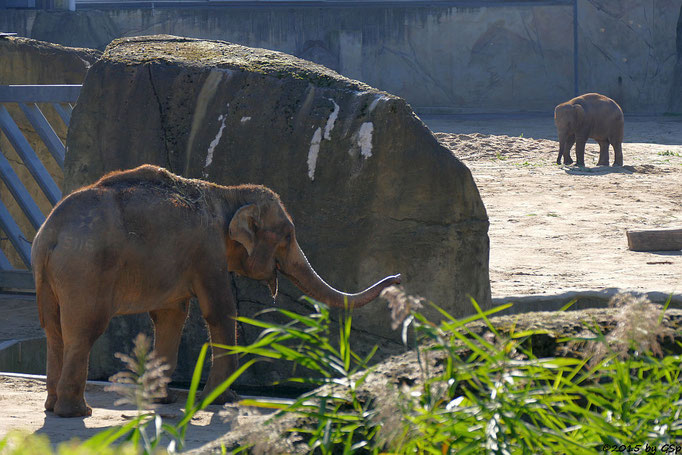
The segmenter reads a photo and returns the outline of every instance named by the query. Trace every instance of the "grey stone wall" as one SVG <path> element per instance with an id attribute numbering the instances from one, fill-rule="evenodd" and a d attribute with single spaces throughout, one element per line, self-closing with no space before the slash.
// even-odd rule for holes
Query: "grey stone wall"
<path id="1" fill-rule="evenodd" d="M 559 0 L 535 6 L 530 2 L 478 7 L 428 6 L 406 1 L 404 6 L 300 6 L 294 7 L 234 6 L 228 7 L 85 10 L 77 12 L 0 11 L 0 30 L 15 31 L 22 35 L 73 46 L 101 48 L 116 37 L 164 33 L 191 37 L 223 40 L 250 46 L 278 50 L 323 64 L 345 75 L 402 97 L 419 110 L 437 112 L 548 111 L 574 94 L 573 3 Z M 599 91 L 618 100 L 628 113 L 659 113 L 680 107 L 670 101 L 674 77 L 677 25 L 682 0 L 578 0 L 579 93 Z"/>

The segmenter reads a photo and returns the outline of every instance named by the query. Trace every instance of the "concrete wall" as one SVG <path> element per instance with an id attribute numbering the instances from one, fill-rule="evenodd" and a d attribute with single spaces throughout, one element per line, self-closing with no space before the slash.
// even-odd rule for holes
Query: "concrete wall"
<path id="1" fill-rule="evenodd" d="M 102 48 L 114 37 L 164 33 L 201 38 L 219 39 L 252 46 L 279 50 L 321 63 L 346 75 L 405 98 L 419 111 L 454 112 L 550 111 L 556 104 L 574 95 L 573 1 L 555 0 L 533 4 L 520 2 L 508 7 L 501 3 L 485 7 L 421 6 L 419 2 L 410 2 L 402 6 L 231 6 L 204 8 L 180 8 L 83 10 L 76 12 L 20 11 L 0 11 L 0 29 L 66 45 Z M 677 56 L 675 41 L 682 0 L 578 0 L 579 93 L 597 91 L 616 98 L 628 113 L 659 113 L 680 108 L 671 99 Z"/>

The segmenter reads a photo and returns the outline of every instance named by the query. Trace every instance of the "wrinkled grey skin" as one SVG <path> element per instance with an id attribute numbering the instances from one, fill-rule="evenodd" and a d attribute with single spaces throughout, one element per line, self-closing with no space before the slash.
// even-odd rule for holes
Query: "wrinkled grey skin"
<path id="1" fill-rule="evenodd" d="M 589 138 L 595 139 L 600 144 L 600 153 L 597 165 L 602 166 L 609 166 L 609 144 L 614 148 L 614 165 L 623 166 L 622 144 L 624 132 L 624 118 L 622 110 L 616 102 L 605 96 L 595 93 L 590 93 L 572 99 L 556 106 L 554 118 L 560 144 L 557 164 L 561 164 L 562 156 L 565 164 L 573 163 L 570 154 L 571 147 L 576 143 L 576 165 L 585 166 L 584 158 L 585 144 Z"/>

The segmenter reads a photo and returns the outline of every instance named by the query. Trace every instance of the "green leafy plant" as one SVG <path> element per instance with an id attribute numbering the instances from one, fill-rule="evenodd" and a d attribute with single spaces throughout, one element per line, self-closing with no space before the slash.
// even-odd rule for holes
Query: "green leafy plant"
<path id="1" fill-rule="evenodd" d="M 483 311 L 474 300 L 470 301 L 476 314 L 460 319 L 429 303 L 441 316 L 441 322 L 432 322 L 420 312 L 426 301 L 409 295 L 401 288 L 388 288 L 381 296 L 388 300 L 394 329 L 401 329 L 404 343 L 415 349 L 418 376 L 394 389 L 389 401 L 377 403 L 366 383 L 373 370 L 368 365 L 377 348 L 362 356 L 353 350 L 351 333 L 352 313 L 344 312 L 336 330 L 327 307 L 309 299 L 315 311 L 307 316 L 283 310 L 273 310 L 288 320 L 281 324 L 239 317 L 240 321 L 263 329 L 257 340 L 248 346 L 218 346 L 228 353 L 254 356 L 218 388 L 199 401 L 196 396 L 209 344 L 203 346 L 195 369 L 183 417 L 174 425 L 167 425 L 153 412 L 139 412 L 137 417 L 125 425 L 106 430 L 82 444 L 71 443 L 59 453 L 157 453 L 181 448 L 191 417 L 207 406 L 253 363 L 270 359 L 292 361 L 296 368 L 291 381 L 315 388 L 293 400 L 243 400 L 240 404 L 275 409 L 274 421 L 296 422 L 284 428 L 280 438 L 292 433 L 303 437 L 310 453 L 329 454 L 333 453 L 534 454 L 595 454 L 615 445 L 633 453 L 643 453 L 645 444 L 660 451 L 664 444 L 679 444 L 682 439 L 682 357 L 659 343 L 680 336 L 661 325 L 667 305 L 662 309 L 641 298 L 627 296 L 615 298 L 616 324 L 605 334 L 596 323 L 586 324 L 584 334 L 556 341 L 566 347 L 565 354 L 544 358 L 536 356 L 534 341 L 550 334 L 541 330 L 517 331 L 514 326 L 501 331 L 489 318 L 509 305 Z M 0 441 L 0 454 L 52 453 L 45 438 L 32 436 L 23 441 L 11 434 Z M 150 387 L 143 379 L 147 368 L 154 368 L 153 355 L 143 354 L 144 348 L 126 359 L 132 371 L 124 376 L 133 387 Z M 236 451 L 282 453 L 282 446 L 254 441 Z M 160 447 L 161 437 L 168 437 L 173 441 L 165 450 Z M 120 440 L 128 441 L 119 446 L 111 445 Z M 144 402 L 135 397 L 136 407 Z"/>
<path id="2" fill-rule="evenodd" d="M 399 401 L 404 423 L 398 430 L 393 429 L 391 449 L 398 453 L 479 453 L 483 449 L 488 453 L 500 454 L 553 453 L 591 453 L 607 445 L 637 444 L 632 441 L 641 441 L 654 446 L 679 440 L 682 436 L 681 385 L 682 357 L 671 355 L 659 359 L 652 357 L 651 350 L 660 351 L 652 338 L 670 335 L 660 328 L 659 314 L 639 299 L 626 298 L 632 308 L 622 310 L 618 318 L 626 328 L 613 330 L 611 345 L 621 348 L 615 337 L 627 339 L 635 355 L 625 356 L 615 351 L 605 358 L 595 345 L 590 345 L 585 358 L 565 357 L 537 358 L 532 351 L 532 337 L 543 333 L 538 331 L 500 333 L 488 319 L 488 315 L 505 307 L 484 312 L 472 301 L 477 313 L 475 317 L 458 320 L 441 310 L 445 322 L 437 325 L 415 314 L 415 328 L 426 353 L 437 358 L 442 370 L 437 372 L 432 369 L 424 376 L 422 385 L 405 391 Z M 481 319 L 489 331 L 482 336 L 464 325 L 474 319 Z M 633 311 L 654 314 L 633 321 Z M 592 337 L 600 346 L 608 340 L 597 333 Z M 589 360 L 594 356 L 602 360 L 590 367 Z M 628 337 L 636 333 L 637 341 Z"/>
<path id="3" fill-rule="evenodd" d="M 194 415 L 208 406 L 223 392 L 246 370 L 258 360 L 254 358 L 244 364 L 219 386 L 197 403 L 197 396 L 202 370 L 210 344 L 203 344 L 196 364 L 182 418 L 174 425 L 164 423 L 162 417 L 156 412 L 147 410 L 151 405 L 153 399 L 163 397 L 169 380 L 165 374 L 167 367 L 151 349 L 151 341 L 141 333 L 136 339 L 132 356 L 119 353 L 115 355 L 122 360 L 128 369 L 112 377 L 112 381 L 119 383 L 110 387 L 124 396 L 116 403 L 126 403 L 135 405 L 138 411 L 138 415 L 125 425 L 113 427 L 98 434 L 83 443 L 84 447 L 95 450 L 102 450 L 123 439 L 132 443 L 134 447 L 139 447 L 144 455 L 149 455 L 161 452 L 172 453 L 183 448 L 188 425 Z M 160 449 L 160 445 L 165 439 L 170 440 L 165 450 Z M 149 433 L 148 428 L 153 422 L 153 433 Z"/>
<path id="4" fill-rule="evenodd" d="M 371 402 L 364 401 L 358 394 L 358 390 L 364 383 L 371 370 L 367 367 L 376 350 L 376 346 L 364 357 L 352 350 L 350 340 L 352 320 L 351 313 L 347 311 L 339 322 L 337 345 L 331 341 L 332 323 L 328 307 L 318 302 L 307 299 L 315 308 L 315 313 L 305 316 L 281 309 L 273 310 L 291 319 L 286 325 L 239 317 L 238 321 L 262 328 L 263 332 L 255 342 L 248 346 L 224 347 L 234 353 L 247 354 L 294 362 L 302 371 L 301 375 L 290 378 L 286 381 L 318 387 L 312 392 L 304 394 L 291 403 L 277 403 L 272 401 L 244 400 L 240 404 L 278 409 L 276 417 L 294 413 L 316 423 L 311 426 L 290 429 L 307 436 L 310 451 L 324 454 L 339 453 L 354 453 L 358 450 L 367 450 L 371 445 L 379 428 Z"/>

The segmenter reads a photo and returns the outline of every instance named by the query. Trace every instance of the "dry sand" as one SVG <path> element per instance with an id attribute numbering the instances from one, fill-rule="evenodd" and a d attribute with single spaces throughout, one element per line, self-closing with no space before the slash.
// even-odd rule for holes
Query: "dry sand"
<path id="1" fill-rule="evenodd" d="M 626 140 L 623 167 L 596 167 L 599 146 L 591 140 L 586 147 L 586 169 L 555 164 L 558 147 L 552 118 L 530 116 L 504 121 L 492 119 L 481 125 L 471 121 L 442 123 L 438 117 L 426 119 L 441 142 L 452 150 L 471 170 L 487 209 L 490 222 L 490 271 L 493 298 L 504 300 L 512 296 L 555 295 L 571 291 L 611 291 L 659 292 L 665 294 L 682 294 L 682 252 L 643 253 L 628 251 L 626 230 L 654 229 L 674 227 L 682 228 L 682 118 L 626 118 Z M 498 130 L 506 134 L 493 136 L 487 133 Z"/>
<path id="2" fill-rule="evenodd" d="M 86 398 L 93 410 L 93 416 L 86 418 L 61 418 L 44 411 L 44 402 L 46 395 L 44 378 L 17 377 L 16 375 L 0 374 L 0 438 L 12 429 L 23 429 L 27 431 L 47 435 L 51 442 L 58 443 L 76 438 L 84 440 L 111 426 L 127 424 L 138 413 L 131 405 L 117 405 L 113 403 L 121 397 L 116 392 L 106 391 L 107 383 L 89 382 L 86 389 Z M 188 427 L 185 450 L 196 449 L 226 433 L 234 426 L 249 425 L 253 418 L 262 415 L 261 411 L 255 408 L 240 407 L 235 405 L 212 405 L 195 414 Z M 182 396 L 177 403 L 157 406 L 157 412 L 162 416 L 164 423 L 176 424 L 183 416 L 186 393 L 178 391 Z M 149 434 L 153 435 L 154 430 L 153 423 L 149 428 Z M 164 446 L 171 442 L 167 437 L 164 441 Z"/>
<path id="3" fill-rule="evenodd" d="M 469 118 L 432 116 L 423 118 L 442 142 L 470 167 L 490 217 L 490 268 L 493 298 L 507 301 L 510 296 L 555 295 L 573 291 L 631 290 L 682 294 L 682 252 L 658 253 L 637 253 L 628 251 L 625 230 L 682 226 L 682 118 L 626 118 L 625 166 L 621 168 L 594 168 L 599 147 L 593 143 L 588 144 L 586 156 L 589 167 L 584 169 L 554 165 L 558 148 L 551 116 L 522 116 L 504 119 L 497 116 Z M 45 386 L 42 380 L 0 376 L 0 437 L 14 427 L 47 434 L 54 443 L 76 437 L 84 439 L 109 426 L 125 423 L 134 412 L 129 408 L 114 405 L 117 395 L 96 384 L 89 385 L 86 395 L 94 410 L 92 418 L 62 419 L 44 412 Z M 230 426 L 248 424 L 255 411 L 228 406 L 211 406 L 192 421 L 188 434 L 188 448 L 196 448 L 230 430 Z M 170 422 L 177 421 L 182 411 L 181 404 L 161 406 L 160 411 Z M 35 308 L 25 308 L 26 317 L 35 322 Z"/>

